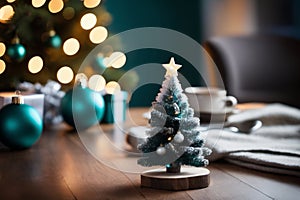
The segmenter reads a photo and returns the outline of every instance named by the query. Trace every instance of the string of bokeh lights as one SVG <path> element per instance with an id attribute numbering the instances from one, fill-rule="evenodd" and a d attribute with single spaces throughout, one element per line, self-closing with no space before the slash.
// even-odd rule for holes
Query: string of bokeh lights
<path id="1" fill-rule="evenodd" d="M 89 37 L 90 41 L 94 44 L 99 44 L 106 40 L 108 36 L 108 30 L 103 26 L 96 26 L 97 22 L 97 18 L 95 14 L 90 11 L 82 16 L 79 24 L 83 30 L 89 31 Z M 121 90 L 120 86 L 116 81 L 111 81 L 107 83 L 103 76 L 99 74 L 95 74 L 90 77 L 88 81 L 88 86 L 92 89 L 98 91 L 106 90 L 107 93 L 112 93 Z M 55 14 L 60 14 L 67 20 L 71 19 L 74 15 L 75 11 L 72 7 L 65 7 L 63 0 L 51 0 L 48 4 L 48 9 L 50 13 Z M 103 58 L 103 63 L 105 67 L 120 68 L 125 65 L 126 61 L 126 57 L 124 53 L 120 52 L 114 52 L 108 57 Z M 66 39 L 63 43 L 62 47 L 64 53 L 69 56 L 73 56 L 77 54 L 80 50 L 80 41 L 73 37 Z M 57 74 L 57 79 L 60 83 L 64 84 L 68 84 L 72 82 L 74 78 L 74 72 L 70 66 L 63 66 L 58 69 Z M 0 8 L 0 23 L 9 23 L 9 21 L 14 15 L 14 11 L 13 6 L 9 4 L 18 0 L 7 0 L 8 5 L 5 5 Z M 42 70 L 44 66 L 44 62 L 42 57 L 38 56 L 34 56 L 29 59 L 28 65 L 28 69 L 30 73 L 34 74 L 38 74 Z M 2 57 L 6 51 L 6 44 L 0 41 L 0 75 L 4 72 L 6 68 L 6 64 Z M 87 8 L 94 8 L 100 5 L 101 0 L 83 0 L 83 5 Z M 46 0 L 32 0 L 31 2 L 33 7 L 37 9 L 45 5 Z"/>

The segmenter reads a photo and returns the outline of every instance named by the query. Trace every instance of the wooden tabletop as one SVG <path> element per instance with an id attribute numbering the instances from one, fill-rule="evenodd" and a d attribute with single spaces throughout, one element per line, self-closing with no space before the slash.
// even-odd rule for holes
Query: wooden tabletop
<path id="1" fill-rule="evenodd" d="M 84 200 L 103 199 L 211 199 L 244 199 L 299 199 L 300 193 L 300 178 L 261 172 L 237 166 L 224 162 L 220 162 L 210 163 L 208 168 L 211 172 L 211 182 L 209 187 L 203 189 L 182 191 L 170 191 L 145 188 L 140 187 L 140 173 L 129 172 L 131 168 L 120 162 L 120 156 L 125 160 L 135 159 L 134 156 L 130 156 L 125 153 L 118 153 L 112 152 L 102 143 L 106 138 L 118 144 L 124 143 L 125 133 L 131 126 L 140 125 L 144 125 L 148 122 L 141 117 L 143 112 L 147 111 L 147 109 L 133 108 L 128 111 L 128 117 L 126 123 L 122 124 L 107 125 L 101 124 L 101 129 L 103 133 L 101 141 L 97 141 L 94 136 L 99 136 L 99 127 L 92 127 L 85 133 L 80 133 L 80 135 L 65 124 L 61 124 L 56 126 L 46 127 L 41 138 L 32 148 L 21 151 L 10 151 L 4 147 L 0 148 L 0 200 L 25 199 L 49 199 L 53 200 L 68 199 Z M 96 145 L 94 146 L 95 153 L 85 146 L 89 142 Z M 117 170 L 118 167 L 127 170 L 127 172 Z M 103 158 L 99 160 L 99 154 Z M 129 165 L 135 168 L 131 162 Z"/>

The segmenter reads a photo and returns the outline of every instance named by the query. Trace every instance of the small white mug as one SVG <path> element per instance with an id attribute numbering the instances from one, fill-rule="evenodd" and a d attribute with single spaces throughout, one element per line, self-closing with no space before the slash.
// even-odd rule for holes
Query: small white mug
<path id="1" fill-rule="evenodd" d="M 227 96 L 227 91 L 223 89 L 214 87 L 189 87 L 185 89 L 185 93 L 188 98 L 188 102 L 189 102 L 191 108 L 193 108 L 196 113 L 205 113 L 216 114 L 229 113 L 233 111 L 237 103 L 237 99 L 235 97 L 231 96 Z"/>

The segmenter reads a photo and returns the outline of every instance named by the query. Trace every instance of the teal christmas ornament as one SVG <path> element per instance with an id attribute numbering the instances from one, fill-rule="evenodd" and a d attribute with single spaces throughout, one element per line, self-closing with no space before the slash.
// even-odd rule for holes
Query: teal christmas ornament
<path id="1" fill-rule="evenodd" d="M 23 99 L 20 95 L 12 97 L 12 103 L 5 106 L 0 110 L 0 140 L 3 144 L 12 149 L 25 149 L 30 147 L 37 142 L 40 137 L 42 133 L 43 127 L 43 122 L 38 112 L 32 107 L 23 103 Z"/>
<path id="2" fill-rule="evenodd" d="M 14 61 L 21 62 L 24 58 L 26 54 L 26 50 L 24 46 L 22 44 L 18 43 L 14 44 L 11 44 L 7 49 L 7 54 L 10 58 L 11 59 Z"/>
<path id="3" fill-rule="evenodd" d="M 55 48 L 59 48 L 61 47 L 61 43 L 62 43 L 61 39 L 59 35 L 53 35 L 55 36 L 49 37 L 47 42 L 49 46 Z"/>
<path id="4" fill-rule="evenodd" d="M 103 71 L 107 68 L 104 62 L 104 57 L 102 55 L 98 55 L 96 58 L 96 61 L 97 65 L 101 71 Z"/>
<path id="5" fill-rule="evenodd" d="M 56 33 L 54 30 L 51 30 L 49 33 L 49 37 L 47 38 L 47 42 L 46 42 L 49 47 L 58 48 L 60 48 L 62 43 L 61 37 L 57 34 Z"/>
<path id="6" fill-rule="evenodd" d="M 83 130 L 88 128 L 100 122 L 103 117 L 105 109 L 105 105 L 104 100 L 101 94 L 90 89 L 86 87 L 86 88 L 79 84 L 72 89 L 68 91 L 62 99 L 61 104 L 61 113 L 63 118 L 66 123 L 79 130 Z"/>
<path id="7" fill-rule="evenodd" d="M 105 64 L 104 62 L 104 58 L 102 54 L 100 52 L 92 61 L 91 59 L 91 63 L 90 63 L 93 69 L 98 73 L 103 75 L 103 73 L 106 72 L 104 71 L 108 69 Z"/>

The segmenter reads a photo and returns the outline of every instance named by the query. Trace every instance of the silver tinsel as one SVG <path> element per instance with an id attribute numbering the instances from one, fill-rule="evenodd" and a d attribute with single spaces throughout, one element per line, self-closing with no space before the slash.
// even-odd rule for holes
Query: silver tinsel
<path id="1" fill-rule="evenodd" d="M 39 83 L 31 84 L 33 83 L 28 82 L 24 82 L 19 84 L 17 88 L 17 89 L 21 91 L 30 93 L 43 94 L 45 95 L 44 102 L 44 112 L 43 116 L 44 118 L 44 122 L 46 125 L 57 124 L 63 121 L 61 114 L 60 116 L 60 106 L 61 100 L 64 96 L 66 92 L 59 90 L 61 89 L 61 85 L 57 82 L 52 80 L 48 80 L 48 81 L 44 86 Z"/>

